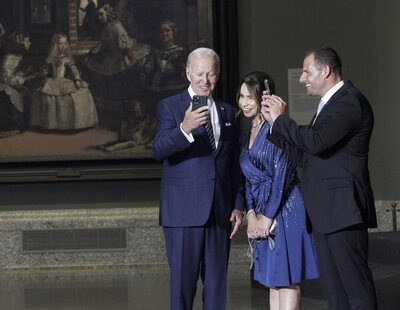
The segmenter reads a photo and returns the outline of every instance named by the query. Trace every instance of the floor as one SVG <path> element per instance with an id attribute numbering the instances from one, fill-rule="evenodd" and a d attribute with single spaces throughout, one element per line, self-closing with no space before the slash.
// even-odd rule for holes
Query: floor
<path id="1" fill-rule="evenodd" d="M 124 268 L 55 270 L 15 271 L 3 271 L 0 276 L 0 309 L 15 310 L 32 309 L 83 310 L 119 310 L 132 309 L 149 310 L 168 309 L 168 268 L 164 266 L 155 266 Z M 252 287 L 247 264 L 231 264 L 229 274 L 228 309 L 233 310 L 256 309 L 268 309 L 267 291 L 259 287 Z M 377 288 L 380 310 L 390 310 L 400 309 L 400 296 L 398 292 L 400 285 L 400 268 L 373 264 L 373 269 Z M 302 310 L 320 310 L 327 309 L 323 296 L 320 283 L 316 280 L 302 284 Z M 201 284 L 199 283 L 194 309 L 201 310 Z"/>
<path id="2" fill-rule="evenodd" d="M 168 296 L 169 292 L 168 277 L 169 270 L 166 265 L 150 266 L 100 268 L 9 270 L 1 270 L 0 275 L 0 310 L 11 310 L 92 310 L 125 310 L 129 309 L 148 310 L 157 310 L 168 309 Z M 383 233 L 375 235 L 371 243 L 371 268 L 374 275 L 380 310 L 395 310 L 400 309 L 400 265 L 397 258 L 400 251 L 400 233 L 392 234 Z M 256 286 L 251 282 L 248 268 L 248 264 L 241 263 L 229 264 L 228 310 L 268 309 L 268 301 L 266 289 Z M 317 280 L 302 283 L 302 310 L 320 310 L 327 309 L 323 294 L 321 283 Z M 200 282 L 193 310 L 201 310 L 201 284 Z"/>

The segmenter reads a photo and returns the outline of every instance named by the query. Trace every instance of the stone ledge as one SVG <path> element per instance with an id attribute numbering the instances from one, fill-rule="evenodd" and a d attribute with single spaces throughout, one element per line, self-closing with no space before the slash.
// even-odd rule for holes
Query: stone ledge
<path id="1" fill-rule="evenodd" d="M 166 264 L 164 242 L 161 229 L 158 225 L 158 208 L 154 207 L 147 208 L 115 208 L 41 211 L 12 211 L 0 213 L 0 246 L 2 250 L 0 254 L 0 268 L 24 268 L 47 267 L 112 266 L 123 266 L 147 264 Z M 33 253 L 22 253 L 22 230 L 76 229 L 90 229 L 93 228 L 125 228 L 127 232 L 127 250 L 96 250 L 45 252 Z"/>
<path id="2" fill-rule="evenodd" d="M 88 267 L 150 265 L 167 264 L 162 230 L 158 223 L 158 207 L 147 206 L 147 207 L 84 209 L 44 210 L 32 211 L 14 211 L 0 212 L 0 268 L 4 269 L 13 268 L 41 268 L 64 267 Z M 95 228 L 125 228 L 127 232 L 127 250 L 92 250 L 22 253 L 22 230 L 90 229 Z M 239 237 L 239 241 L 233 242 L 231 250 L 231 262 L 247 262 L 246 251 L 246 244 L 242 244 Z"/>
<path id="3" fill-rule="evenodd" d="M 62 205 L 58 210 L 14 211 L 6 211 L 0 212 L 0 269 L 17 268 L 89 267 L 129 266 L 166 264 L 165 246 L 162 230 L 158 223 L 158 211 L 157 202 L 122 203 L 113 208 L 109 204 L 79 205 L 80 209 L 72 209 L 73 205 L 68 206 Z M 127 250 L 98 250 L 22 253 L 22 230 L 93 229 L 96 228 L 125 228 L 127 232 Z M 246 257 L 247 244 L 246 229 L 244 225 L 232 241 L 230 262 L 248 263 L 250 259 Z M 377 201 L 378 228 L 369 231 L 375 232 L 392 231 L 393 219 L 391 212 L 391 201 Z M 381 251 L 385 246 L 378 245 L 372 240 L 371 245 Z"/>
<path id="4" fill-rule="evenodd" d="M 143 207 L 139 208 L 131 207 L 129 208 L 109 208 L 87 209 L 73 209 L 51 210 L 23 211 L 14 211 L 0 212 L 0 231 L 17 230 L 54 229 L 94 228 L 127 227 L 137 227 L 158 226 L 158 207 Z"/>

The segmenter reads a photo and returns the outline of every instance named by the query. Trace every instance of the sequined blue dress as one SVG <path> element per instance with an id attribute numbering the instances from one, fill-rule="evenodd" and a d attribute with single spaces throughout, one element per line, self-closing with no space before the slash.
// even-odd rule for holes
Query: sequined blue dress
<path id="1" fill-rule="evenodd" d="M 247 208 L 255 210 L 257 214 L 262 214 L 269 218 L 276 219 L 278 225 L 276 234 L 274 238 L 275 246 L 272 250 L 267 240 L 253 242 L 254 256 L 254 279 L 267 287 L 283 287 L 298 283 L 307 279 L 318 278 L 319 274 L 316 256 L 312 238 L 306 231 L 306 218 L 303 199 L 301 194 L 299 180 L 296 174 L 296 168 L 288 159 L 284 152 L 269 141 L 266 137 L 270 127 L 268 123 L 264 122 L 250 149 L 248 144 L 250 129 L 247 130 L 247 142 L 243 146 L 240 160 L 241 168 L 246 179 L 246 194 Z"/>

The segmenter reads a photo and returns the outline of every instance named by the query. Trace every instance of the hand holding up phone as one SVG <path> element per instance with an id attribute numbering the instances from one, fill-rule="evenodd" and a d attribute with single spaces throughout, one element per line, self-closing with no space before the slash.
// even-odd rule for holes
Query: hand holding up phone
<path id="1" fill-rule="evenodd" d="M 263 95 L 262 97 L 261 108 L 261 112 L 264 118 L 272 125 L 277 117 L 281 115 L 285 114 L 285 111 L 287 104 L 281 97 L 274 95 Z"/>
<path id="2" fill-rule="evenodd" d="M 195 129 L 201 126 L 206 124 L 208 122 L 210 113 L 208 108 L 207 101 L 207 96 L 199 96 L 195 95 L 188 109 L 186 110 L 184 119 L 182 123 L 182 128 L 188 135 Z"/>

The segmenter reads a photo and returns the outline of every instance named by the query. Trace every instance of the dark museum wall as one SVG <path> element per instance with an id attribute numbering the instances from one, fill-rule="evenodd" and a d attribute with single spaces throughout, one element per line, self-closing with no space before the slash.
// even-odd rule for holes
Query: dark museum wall
<path id="1" fill-rule="evenodd" d="M 400 2 L 393 0 L 382 1 L 374 0 L 357 0 L 353 1 L 341 0 L 327 2 L 316 0 L 303 1 L 245 0 L 238 0 L 238 12 L 239 76 L 253 70 L 266 70 L 276 79 L 278 93 L 287 99 L 287 68 L 301 68 L 304 53 L 311 48 L 323 45 L 331 45 L 341 54 L 344 67 L 344 77 L 351 79 L 356 86 L 368 96 L 375 112 L 376 124 L 371 143 L 370 168 L 373 186 L 376 200 L 388 200 L 399 199 L 398 184 L 400 177 L 400 137 L 398 128 L 400 111 L 397 94 L 400 83 L 400 69 L 398 58 L 400 51 Z M 156 178 L 144 179 L 66 182 L 0 183 L 0 210 L 89 207 L 104 206 L 144 206 L 158 202 L 160 181 Z M 49 33 L 33 34 L 32 39 L 35 43 L 32 47 L 32 53 L 39 52 L 47 46 L 52 33 L 56 31 L 67 31 L 67 0 L 57 0 L 56 10 L 57 22 Z M 8 1 L 3 0 L 0 18 L 12 23 L 23 31 L 26 22 L 18 11 L 23 10 L 26 0 Z"/>
<path id="2" fill-rule="evenodd" d="M 244 74 L 255 69 L 268 71 L 276 80 L 278 93 L 287 99 L 288 95 L 287 68 L 301 68 L 304 54 L 312 48 L 320 46 L 331 46 L 337 49 L 342 59 L 345 79 L 350 79 L 369 99 L 375 114 L 375 125 L 370 147 L 370 173 L 376 200 L 398 200 L 400 196 L 399 186 L 400 172 L 400 142 L 399 127 L 400 106 L 398 96 L 398 90 L 400 83 L 400 67 L 398 57 L 400 53 L 400 2 L 395 0 L 382 1 L 374 0 L 361 0 L 349 1 L 345 0 L 331 1 L 308 0 L 310 1 L 238 0 L 239 24 L 239 73 Z"/>

